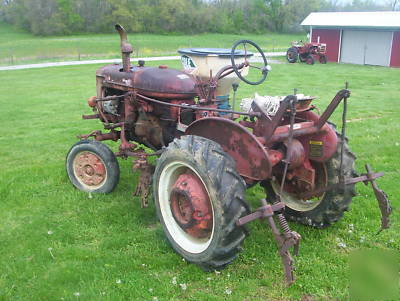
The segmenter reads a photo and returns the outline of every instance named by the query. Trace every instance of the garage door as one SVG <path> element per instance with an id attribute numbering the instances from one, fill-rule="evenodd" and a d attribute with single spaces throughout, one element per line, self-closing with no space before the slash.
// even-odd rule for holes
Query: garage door
<path id="1" fill-rule="evenodd" d="M 390 60 L 392 36 L 393 32 L 360 31 L 362 30 L 344 30 L 342 34 L 341 53 L 340 61 L 344 63 L 362 64 L 373 65 L 389 66 Z"/>

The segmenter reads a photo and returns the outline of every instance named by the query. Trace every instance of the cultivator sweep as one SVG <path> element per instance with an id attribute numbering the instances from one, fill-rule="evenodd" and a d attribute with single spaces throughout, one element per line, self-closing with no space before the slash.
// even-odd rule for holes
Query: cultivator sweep
<path id="1" fill-rule="evenodd" d="M 87 101 L 95 113 L 91 115 L 83 115 L 83 119 L 100 119 L 107 133 L 96 130 L 88 134 L 79 136 L 80 140 L 70 150 L 67 156 L 67 172 L 73 184 L 83 191 L 105 193 L 111 192 L 118 183 L 119 173 L 117 157 L 124 159 L 133 157 L 133 169 L 142 172 L 134 194 L 141 197 L 141 207 L 147 207 L 151 186 L 158 216 L 168 240 L 177 253 L 206 270 L 221 269 L 235 259 L 248 232 L 244 226 L 255 219 L 266 219 L 276 241 L 285 271 L 285 278 L 288 285 L 294 281 L 294 264 L 291 251 L 297 256 L 301 236 L 290 228 L 286 218 L 321 229 L 341 219 L 355 194 L 354 185 L 359 182 L 371 183 L 382 213 L 381 229 L 389 228 L 390 203 L 385 193 L 377 187 L 375 180 L 384 173 L 375 173 L 367 166 L 367 173 L 359 176 L 354 171 L 355 155 L 349 150 L 346 135 L 346 122 L 347 102 L 350 92 L 347 88 L 339 91 L 321 115 L 314 113 L 313 97 L 297 94 L 281 97 L 265 97 L 257 95 L 254 99 L 242 99 L 240 111 L 235 111 L 236 91 L 241 80 L 254 86 L 264 82 L 270 70 L 263 52 L 254 42 L 246 40 L 238 41 L 231 50 L 202 48 L 180 49 L 185 70 L 179 71 L 166 66 L 146 67 L 144 60 L 131 67 L 129 55 L 133 51 L 122 26 L 116 25 L 121 38 L 122 63 L 105 66 L 96 71 L 97 95 Z M 244 197 L 245 189 L 259 183 L 265 189 L 266 197 L 260 200 L 261 206 L 252 212 Z M 342 101 L 344 107 L 341 134 L 327 121 Z M 102 140 L 121 141 L 118 152 L 112 152 Z M 254 62 L 247 47 L 253 47 L 262 61 L 261 65 Z M 248 73 L 256 71 L 260 78 L 255 81 L 249 80 Z M 156 166 L 152 166 L 147 159 L 153 156 L 158 158 Z M 232 108 L 229 102 L 229 94 L 233 88 Z M 151 150 L 146 152 L 140 144 Z"/>

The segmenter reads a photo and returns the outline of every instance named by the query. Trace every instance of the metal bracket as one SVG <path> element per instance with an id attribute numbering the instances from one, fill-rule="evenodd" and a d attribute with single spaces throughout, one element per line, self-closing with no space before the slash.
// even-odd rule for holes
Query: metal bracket
<path id="1" fill-rule="evenodd" d="M 263 205 L 263 206 L 258 208 L 257 210 L 250 214 L 239 219 L 236 223 L 239 227 L 250 222 L 257 219 L 261 219 L 275 215 L 274 214 L 274 212 L 278 212 L 282 210 L 285 206 L 284 202 L 280 202 L 272 205 L 268 204 Z"/>
<path id="2" fill-rule="evenodd" d="M 282 262 L 284 268 L 286 285 L 291 285 L 294 281 L 294 261 L 290 253 L 290 250 L 293 246 L 293 251 L 294 255 L 298 255 L 299 247 L 301 237 L 296 231 L 291 231 L 282 212 L 285 206 L 284 202 L 277 202 L 271 205 L 264 199 L 261 199 L 262 206 L 254 212 L 237 220 L 237 225 L 241 226 L 256 219 L 266 219 L 271 229 L 278 246 L 279 254 L 281 256 Z M 277 214 L 283 233 L 282 234 L 276 224 L 274 218 L 274 214 Z"/>
<path id="3" fill-rule="evenodd" d="M 141 208 L 148 207 L 148 196 L 150 193 L 152 176 L 154 171 L 154 166 L 148 163 L 146 154 L 143 150 L 144 155 L 137 154 L 137 159 L 133 160 L 133 165 L 132 167 L 133 171 L 140 170 L 140 177 L 135 190 L 133 194 L 135 196 L 141 196 Z"/>

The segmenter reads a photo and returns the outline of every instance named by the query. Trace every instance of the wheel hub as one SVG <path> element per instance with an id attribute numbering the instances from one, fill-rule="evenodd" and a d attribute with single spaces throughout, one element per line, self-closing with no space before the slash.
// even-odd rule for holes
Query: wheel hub
<path id="1" fill-rule="evenodd" d="M 297 169 L 288 172 L 284 184 L 282 196 L 286 205 L 293 210 L 302 211 L 308 211 L 313 209 L 320 204 L 325 193 L 319 193 L 305 199 L 301 197 L 302 193 L 320 189 L 328 185 L 328 177 L 326 167 L 324 164 L 314 162 L 312 165 L 307 159 L 304 164 Z M 281 176 L 278 176 L 276 180 L 271 184 L 276 194 L 280 191 Z"/>
<path id="2" fill-rule="evenodd" d="M 205 238 L 209 236 L 212 230 L 213 223 L 211 211 L 212 212 L 211 204 L 206 190 L 202 182 L 195 174 L 189 172 L 180 175 L 173 186 L 170 195 L 170 206 L 173 217 L 180 227 L 187 233 L 196 238 Z"/>
<path id="3" fill-rule="evenodd" d="M 74 167 L 75 173 L 79 181 L 88 186 L 96 186 L 100 184 L 105 180 L 106 176 L 106 170 L 104 164 L 100 158 L 96 155 L 90 152 L 82 152 L 75 158 L 74 163 Z"/>

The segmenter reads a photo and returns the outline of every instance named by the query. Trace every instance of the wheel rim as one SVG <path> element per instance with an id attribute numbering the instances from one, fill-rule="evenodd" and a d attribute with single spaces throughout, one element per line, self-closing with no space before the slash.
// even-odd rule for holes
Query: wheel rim
<path id="1" fill-rule="evenodd" d="M 309 199 L 304 200 L 300 198 L 295 192 L 294 194 L 295 187 L 286 181 L 281 195 L 282 200 L 285 204 L 289 208 L 297 211 L 304 212 L 312 210 L 318 206 L 322 201 L 325 196 L 325 192 L 318 194 L 313 197 Z M 315 186 L 314 190 L 321 188 L 326 187 L 328 183 L 328 177 L 326 165 L 323 163 L 319 163 L 313 162 L 312 164 L 315 171 Z M 275 193 L 279 195 L 280 189 L 281 178 L 277 177 L 275 181 L 271 181 L 271 185 Z M 298 192 L 302 193 L 305 191 L 300 191 Z"/>
<path id="2" fill-rule="evenodd" d="M 295 56 L 295 53 L 293 51 L 289 51 L 288 54 L 289 61 L 290 60 L 294 60 Z"/>
<path id="3" fill-rule="evenodd" d="M 93 190 L 98 188 L 102 186 L 105 182 L 107 178 L 107 171 L 105 167 L 105 164 L 101 157 L 94 153 L 89 151 L 83 151 L 76 155 L 73 161 L 73 171 L 75 177 L 82 186 L 89 190 Z"/>
<path id="4" fill-rule="evenodd" d="M 199 175 L 198 172 L 186 163 L 181 161 L 175 161 L 166 165 L 160 176 L 158 185 L 158 198 L 161 214 L 165 225 L 172 239 L 183 249 L 188 252 L 197 254 L 206 250 L 211 243 L 214 231 L 214 213 L 212 203 L 206 185 Z"/>

